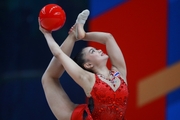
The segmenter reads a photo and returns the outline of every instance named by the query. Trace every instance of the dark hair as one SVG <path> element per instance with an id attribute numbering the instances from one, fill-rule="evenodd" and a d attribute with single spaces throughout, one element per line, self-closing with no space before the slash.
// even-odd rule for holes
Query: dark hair
<path id="1" fill-rule="evenodd" d="M 81 50 L 76 56 L 75 56 L 73 60 L 75 61 L 73 62 L 76 62 L 79 66 L 85 70 L 89 71 L 90 72 L 94 73 L 92 70 L 88 69 L 87 70 L 84 66 L 84 64 L 86 61 L 84 58 L 84 53 L 83 52 L 84 48 L 82 49 Z"/>

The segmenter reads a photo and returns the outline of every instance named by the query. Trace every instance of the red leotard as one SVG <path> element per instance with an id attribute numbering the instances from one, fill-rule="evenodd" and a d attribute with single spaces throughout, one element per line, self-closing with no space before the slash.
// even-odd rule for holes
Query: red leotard
<path id="1" fill-rule="evenodd" d="M 72 115 L 71 120 L 125 120 L 125 118 L 124 117 L 127 106 L 128 95 L 129 95 L 127 84 L 124 81 L 120 76 L 121 75 L 116 76 L 120 79 L 120 83 L 121 81 L 119 88 L 115 91 L 106 83 L 99 78 L 98 75 L 95 75 L 96 79 L 95 83 L 91 92 L 91 97 L 87 99 L 87 104 L 80 105 L 76 107 Z M 88 114 L 84 117 L 83 118 L 84 112 L 84 111 Z"/>
<path id="2" fill-rule="evenodd" d="M 71 120 L 93 120 L 93 119 L 90 112 L 88 107 L 87 104 L 81 104 L 77 106 L 74 110 L 71 116 Z M 86 112 L 86 116 L 85 114 Z"/>
<path id="3" fill-rule="evenodd" d="M 91 111 L 92 116 L 93 120 L 122 120 L 126 119 L 124 117 L 127 106 L 127 101 L 129 93 L 128 94 L 128 89 L 127 85 L 124 81 L 120 76 L 121 75 L 116 76 L 120 79 L 121 83 L 119 87 L 116 91 L 113 91 L 111 87 L 106 83 L 100 79 L 97 75 L 95 75 L 96 79 L 96 81 L 93 88 L 91 92 L 91 96 L 93 100 L 93 108 Z"/>

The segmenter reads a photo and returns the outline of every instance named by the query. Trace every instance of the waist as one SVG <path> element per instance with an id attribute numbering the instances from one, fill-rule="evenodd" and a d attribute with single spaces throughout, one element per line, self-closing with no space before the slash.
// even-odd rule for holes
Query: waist
<path id="1" fill-rule="evenodd" d="M 94 120 L 124 120 L 125 113 L 126 109 L 126 107 L 121 108 L 121 107 L 109 105 L 110 106 L 101 106 L 95 107 L 93 111 L 92 112 L 92 116 Z"/>
<path id="2" fill-rule="evenodd" d="M 113 111 L 111 110 L 119 111 L 123 111 L 128 107 L 126 105 L 112 104 L 102 104 L 100 105 L 96 105 L 95 104 L 94 109 L 99 110 L 110 110 Z"/>

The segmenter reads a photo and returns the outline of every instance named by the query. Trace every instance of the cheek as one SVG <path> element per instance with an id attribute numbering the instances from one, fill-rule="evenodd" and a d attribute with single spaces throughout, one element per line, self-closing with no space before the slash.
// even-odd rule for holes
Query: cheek
<path id="1" fill-rule="evenodd" d="M 93 61 L 99 58 L 98 57 L 97 55 L 90 55 L 89 58 L 92 62 Z"/>
<path id="2" fill-rule="evenodd" d="M 90 54 L 92 55 L 88 55 L 87 58 L 89 61 L 94 62 L 95 62 L 99 59 L 101 59 L 99 58 L 101 57 L 96 54 Z"/>
<path id="3" fill-rule="evenodd" d="M 101 62 L 107 59 L 109 57 L 105 56 L 101 56 L 97 55 L 97 56 L 92 57 L 92 60 L 97 63 Z"/>

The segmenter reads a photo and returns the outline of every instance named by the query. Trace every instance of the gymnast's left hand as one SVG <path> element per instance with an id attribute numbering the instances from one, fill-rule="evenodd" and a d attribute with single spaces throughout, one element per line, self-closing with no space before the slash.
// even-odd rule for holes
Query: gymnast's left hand
<path id="1" fill-rule="evenodd" d="M 51 34 L 52 31 L 49 31 L 41 27 L 43 26 L 40 25 L 40 21 L 38 17 L 39 30 L 44 34 Z"/>

